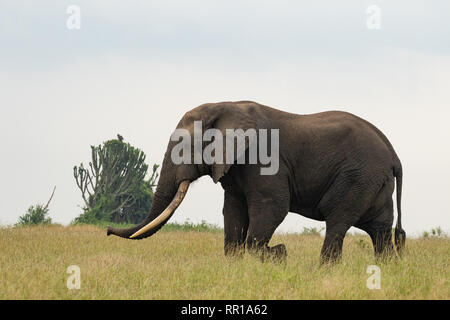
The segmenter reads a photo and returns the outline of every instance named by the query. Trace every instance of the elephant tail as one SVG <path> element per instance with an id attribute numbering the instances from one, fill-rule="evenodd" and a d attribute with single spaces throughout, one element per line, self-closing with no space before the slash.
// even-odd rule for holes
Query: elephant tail
<path id="1" fill-rule="evenodd" d="M 397 157 L 398 163 L 394 168 L 394 175 L 396 178 L 396 185 L 397 183 L 396 189 L 397 211 L 398 215 L 397 216 L 397 223 L 395 229 L 395 243 L 398 254 L 401 255 L 403 249 L 405 245 L 406 235 L 405 231 L 402 229 L 401 218 L 401 207 L 402 185 L 402 175 L 403 177 L 402 168 L 400 162 Z"/>

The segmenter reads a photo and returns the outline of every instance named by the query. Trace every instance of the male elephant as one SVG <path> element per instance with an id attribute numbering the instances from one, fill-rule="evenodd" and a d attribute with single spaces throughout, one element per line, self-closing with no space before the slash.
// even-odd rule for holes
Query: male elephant
<path id="1" fill-rule="evenodd" d="M 401 212 L 402 166 L 392 146 L 383 133 L 370 123 L 350 113 L 334 111 L 303 115 L 289 113 L 248 101 L 203 104 L 186 113 L 176 127 L 194 136 L 196 126 L 203 130 L 214 129 L 215 139 L 202 137 L 200 155 L 208 146 L 208 141 L 218 141 L 217 133 L 227 134 L 230 129 L 238 129 L 242 132 L 252 132 L 270 145 L 269 149 L 278 156 L 275 172 L 262 173 L 268 166 L 259 159 L 256 163 L 242 160 L 242 151 L 247 160 L 251 155 L 250 144 L 247 138 L 243 148 L 222 148 L 225 153 L 221 159 L 235 159 L 229 155 L 235 152 L 237 161 L 198 161 L 199 150 L 191 147 L 192 155 L 183 155 L 185 162 L 174 161 L 175 148 L 180 148 L 179 142 L 171 138 L 166 151 L 151 211 L 142 224 L 126 229 L 108 227 L 107 233 L 126 238 L 139 239 L 151 236 L 167 222 L 183 199 L 190 182 L 209 174 L 215 183 L 220 182 L 224 190 L 224 208 L 225 255 L 231 255 L 243 252 L 244 248 L 264 259 L 286 257 L 286 249 L 283 243 L 269 248 L 268 243 L 276 229 L 290 211 L 315 220 L 326 222 L 326 233 L 321 255 L 321 262 L 334 261 L 341 256 L 344 236 L 350 227 L 354 226 L 367 232 L 372 239 L 376 256 L 394 253 L 392 238 L 394 177 L 397 179 L 397 205 L 398 217 L 395 232 L 395 242 L 398 252 L 404 246 L 405 234 L 401 226 Z M 262 136 L 262 128 L 272 132 L 270 141 Z M 192 138 L 191 142 L 194 146 L 196 141 Z M 257 150 L 263 150 L 260 143 Z"/>

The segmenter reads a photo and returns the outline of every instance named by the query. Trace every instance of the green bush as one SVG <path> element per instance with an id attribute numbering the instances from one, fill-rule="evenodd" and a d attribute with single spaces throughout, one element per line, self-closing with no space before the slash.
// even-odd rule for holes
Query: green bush
<path id="1" fill-rule="evenodd" d="M 314 227 L 309 228 L 307 227 L 303 227 L 303 231 L 300 233 L 303 235 L 309 235 L 320 236 L 320 232 L 325 229 L 323 228 L 318 229 Z"/>
<path id="2" fill-rule="evenodd" d="M 223 229 L 216 225 L 210 224 L 203 220 L 199 224 L 195 224 L 188 219 L 183 223 L 169 223 L 164 226 L 161 230 L 164 231 L 186 231 L 207 232 L 219 232 L 223 231 Z"/>
<path id="3" fill-rule="evenodd" d="M 17 225 L 21 226 L 25 226 L 43 224 L 51 224 L 52 221 L 51 218 L 47 216 L 48 214 L 48 208 L 43 205 L 38 204 L 38 205 L 29 207 L 26 214 L 22 216 L 20 216 Z"/>
<path id="4" fill-rule="evenodd" d="M 422 233 L 422 237 L 425 238 L 433 237 L 438 238 L 443 238 L 447 237 L 446 233 L 440 228 L 442 227 L 438 227 L 431 229 L 431 231 L 425 231 Z"/>

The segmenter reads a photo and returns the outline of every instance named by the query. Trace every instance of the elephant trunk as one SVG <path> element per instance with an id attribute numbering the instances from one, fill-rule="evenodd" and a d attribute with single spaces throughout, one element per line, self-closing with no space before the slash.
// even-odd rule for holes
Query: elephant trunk
<path id="1" fill-rule="evenodd" d="M 183 200 L 189 186 L 190 182 L 191 181 L 185 180 L 180 183 L 177 192 L 170 203 L 161 214 L 159 214 L 156 218 L 131 235 L 129 238 L 133 239 L 138 238 L 148 233 L 152 234 L 161 228 L 170 218 Z"/>
<path id="2" fill-rule="evenodd" d="M 151 210 L 145 220 L 138 225 L 130 228 L 116 228 L 109 226 L 107 228 L 107 235 L 115 235 L 124 238 L 128 238 L 149 223 L 159 215 L 170 203 L 170 199 L 164 198 L 159 196 L 155 194 L 153 201 Z M 140 239 L 151 236 L 154 233 L 160 229 L 155 228 L 152 232 L 147 232 L 147 233 L 133 239 Z"/>
<path id="3" fill-rule="evenodd" d="M 184 198 L 190 183 L 190 180 L 184 180 L 178 183 L 178 187 L 175 183 L 176 180 L 173 174 L 174 171 L 169 161 L 165 159 L 163 166 L 159 183 L 155 194 L 150 212 L 143 222 L 136 226 L 129 228 L 116 228 L 108 226 L 107 231 L 107 235 L 114 235 L 125 238 L 134 239 L 142 239 L 151 236 L 160 229 L 168 221 Z"/>

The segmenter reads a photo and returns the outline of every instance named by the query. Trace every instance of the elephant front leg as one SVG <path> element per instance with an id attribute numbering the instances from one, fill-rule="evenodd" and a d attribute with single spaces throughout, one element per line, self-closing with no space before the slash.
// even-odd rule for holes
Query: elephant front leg
<path id="1" fill-rule="evenodd" d="M 287 251 L 285 245 L 281 244 L 271 247 L 267 246 L 270 240 L 277 227 L 279 226 L 286 216 L 288 212 L 288 201 L 281 199 L 280 201 L 272 200 L 270 202 L 262 200 L 256 201 L 249 205 L 249 211 L 250 223 L 246 241 L 247 251 L 258 256 L 262 262 L 268 261 L 285 262 L 287 257 Z"/>
<path id="2" fill-rule="evenodd" d="M 223 211 L 224 219 L 224 230 L 225 234 L 224 241 L 224 250 L 226 256 L 242 256 L 244 252 L 244 242 L 246 238 L 249 222 L 247 206 L 245 197 L 237 193 L 230 191 L 225 191 L 225 198 Z"/>

